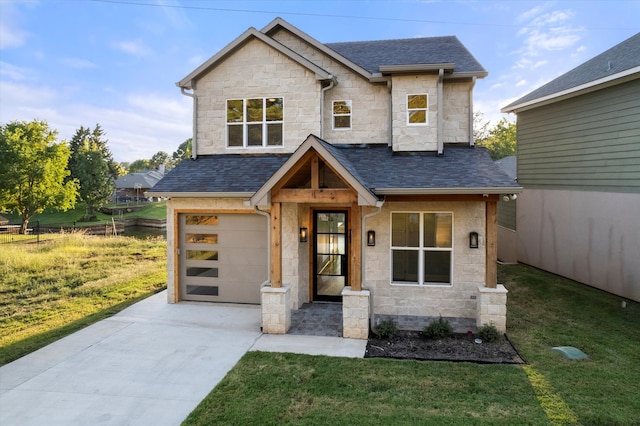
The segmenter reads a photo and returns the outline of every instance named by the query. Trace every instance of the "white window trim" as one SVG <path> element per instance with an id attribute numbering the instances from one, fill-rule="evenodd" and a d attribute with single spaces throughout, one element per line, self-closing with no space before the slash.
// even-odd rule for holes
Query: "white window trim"
<path id="1" fill-rule="evenodd" d="M 454 279 L 454 267 L 455 261 L 454 257 L 455 235 L 455 219 L 453 211 L 430 211 L 393 211 L 390 213 L 389 224 L 390 228 L 389 233 L 390 238 L 389 261 L 389 271 L 390 285 L 395 286 L 426 287 L 452 287 Z M 433 247 L 424 247 L 424 232 L 423 228 L 424 224 L 424 214 L 451 214 L 451 226 L 452 238 L 451 247 L 447 248 Z M 419 243 L 419 247 L 398 247 L 392 245 L 393 239 L 393 213 L 418 213 L 420 216 Z M 424 256 L 421 254 L 426 251 L 451 251 L 450 274 L 450 283 L 424 282 Z M 397 282 L 393 282 L 393 249 L 400 250 L 414 250 L 419 252 L 418 257 L 418 281 L 414 283 L 401 281 Z"/>
<path id="2" fill-rule="evenodd" d="M 235 98 L 229 98 L 225 100 L 225 112 L 224 116 L 225 132 L 225 139 L 226 149 L 232 150 L 239 149 L 282 148 L 284 145 L 284 108 L 285 100 L 284 96 L 267 96 L 263 97 Z M 266 121 L 266 99 L 277 98 L 282 99 L 283 109 L 283 120 L 277 121 Z M 262 99 L 263 103 L 263 116 L 261 122 L 246 122 L 248 101 L 251 99 Z M 229 123 L 227 120 L 227 106 L 229 101 L 237 101 L 240 100 L 243 102 L 243 122 Z M 283 140 L 281 145 L 268 145 L 268 124 L 282 124 L 282 128 Z M 248 124 L 262 124 L 262 145 L 248 145 Z M 242 126 L 243 142 L 243 146 L 229 146 L 229 126 Z"/>
<path id="3" fill-rule="evenodd" d="M 351 100 L 333 100 L 331 105 L 332 107 L 331 112 L 332 110 L 332 130 L 341 131 L 348 130 L 352 130 L 353 118 L 353 108 Z M 350 114 L 334 114 L 334 106 L 335 102 L 345 102 L 349 104 Z M 335 117 L 341 117 L 343 116 L 349 116 L 350 118 L 349 123 L 349 127 L 335 127 Z"/>
<path id="4" fill-rule="evenodd" d="M 428 93 L 411 93 L 406 95 L 405 108 L 406 106 L 406 122 L 407 126 L 429 126 L 429 97 Z M 409 96 L 417 96 L 422 95 L 426 96 L 426 108 L 415 108 L 409 109 Z M 413 111 L 425 111 L 425 123 L 410 123 L 410 113 Z"/>

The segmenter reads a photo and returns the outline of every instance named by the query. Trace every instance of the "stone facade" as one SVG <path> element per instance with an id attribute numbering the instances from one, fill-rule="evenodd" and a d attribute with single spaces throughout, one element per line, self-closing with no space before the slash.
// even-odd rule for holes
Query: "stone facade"
<path id="1" fill-rule="evenodd" d="M 477 320 L 476 324 L 478 328 L 484 325 L 493 325 L 501 332 L 506 332 L 506 317 L 507 289 L 502 285 L 497 285 L 497 288 L 478 287 L 477 312 Z"/>
<path id="2" fill-rule="evenodd" d="M 438 317 L 477 318 L 477 287 L 485 285 L 485 249 L 484 245 L 485 213 L 485 204 L 481 202 L 397 202 L 385 204 L 380 213 L 366 220 L 365 229 L 376 231 L 376 247 L 364 247 L 365 255 L 365 273 L 362 285 L 371 290 L 374 303 L 374 315 L 407 315 L 423 317 Z M 390 250 L 391 212 L 451 212 L 453 216 L 453 268 L 451 285 L 412 285 L 392 284 L 390 273 Z M 471 231 L 479 232 L 481 245 L 477 250 L 469 248 L 468 238 Z"/>
<path id="3" fill-rule="evenodd" d="M 284 286 L 280 288 L 274 288 L 266 286 L 261 289 L 262 301 L 262 332 L 269 334 L 286 334 L 291 326 L 291 310 L 290 306 L 291 290 L 291 286 Z"/>
<path id="4" fill-rule="evenodd" d="M 367 290 L 357 291 L 352 291 L 350 287 L 345 287 L 342 293 L 343 303 L 343 337 L 347 338 L 364 339 L 368 339 L 369 329 L 369 320 L 370 314 L 369 310 L 370 304 L 369 298 L 371 293 Z"/>

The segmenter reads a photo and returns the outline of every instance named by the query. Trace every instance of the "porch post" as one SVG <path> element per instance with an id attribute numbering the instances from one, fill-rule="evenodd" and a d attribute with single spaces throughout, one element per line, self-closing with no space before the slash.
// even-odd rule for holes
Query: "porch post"
<path id="1" fill-rule="evenodd" d="M 496 288 L 497 282 L 497 201 L 486 201 L 486 244 L 486 268 L 485 287 L 490 288 Z"/>
<path id="2" fill-rule="evenodd" d="M 361 245 L 361 214 L 360 207 L 354 202 L 351 207 L 351 219 L 350 252 L 351 250 L 350 259 L 350 286 L 352 291 L 361 291 L 361 270 L 362 260 L 361 258 L 364 254 Z"/>
<path id="3" fill-rule="evenodd" d="M 271 218 L 270 230 L 271 234 L 271 246 L 270 250 L 271 254 L 270 265 L 270 282 L 272 288 L 282 288 L 282 242 L 281 229 L 282 225 L 281 216 L 281 203 L 272 203 L 270 218 Z"/>
<path id="4" fill-rule="evenodd" d="M 478 286 L 477 301 L 477 310 L 476 325 L 480 327 L 486 324 L 493 325 L 501 332 L 506 332 L 506 317 L 507 289 L 502 285 L 497 285 L 497 201 L 487 201 L 486 204 L 486 267 L 485 286 Z"/>

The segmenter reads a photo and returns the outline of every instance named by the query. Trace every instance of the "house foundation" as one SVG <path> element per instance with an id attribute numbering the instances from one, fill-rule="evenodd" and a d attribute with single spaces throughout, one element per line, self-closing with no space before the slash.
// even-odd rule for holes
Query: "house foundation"
<path id="1" fill-rule="evenodd" d="M 261 289 L 262 313 L 262 329 L 263 333 L 272 334 L 286 334 L 291 326 L 291 286 L 284 286 L 279 288 L 275 288 L 270 286 L 266 286 Z"/>
<path id="2" fill-rule="evenodd" d="M 478 305 L 477 310 L 477 317 L 476 324 L 479 328 L 484 325 L 493 325 L 501 332 L 506 332 L 507 290 L 503 285 L 497 285 L 496 288 L 483 287 L 478 287 L 477 300 Z"/>
<path id="3" fill-rule="evenodd" d="M 343 308 L 343 338 L 367 339 L 369 334 L 369 311 L 370 301 L 369 303 L 370 294 L 369 290 L 353 291 L 350 286 L 346 286 L 342 292 Z"/>

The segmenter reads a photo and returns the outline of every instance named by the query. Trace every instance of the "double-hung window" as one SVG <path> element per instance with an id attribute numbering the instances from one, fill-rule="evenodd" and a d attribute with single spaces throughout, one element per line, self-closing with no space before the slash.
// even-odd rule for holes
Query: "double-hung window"
<path id="1" fill-rule="evenodd" d="M 227 147 L 279 147 L 283 145 L 283 98 L 270 97 L 266 98 L 234 99 L 227 100 Z"/>
<path id="2" fill-rule="evenodd" d="M 351 118 L 352 108 L 350 100 L 343 100 L 339 101 L 333 101 L 332 106 L 333 128 L 335 130 L 346 130 L 351 129 Z"/>
<path id="3" fill-rule="evenodd" d="M 412 95 L 407 95 L 407 125 L 428 125 L 428 94 L 414 94 Z"/>
<path id="4" fill-rule="evenodd" d="M 449 212 L 393 212 L 391 222 L 391 255 L 392 283 L 397 284 L 436 285 L 451 284 L 453 252 L 452 242 L 453 226 L 453 214 Z"/>

